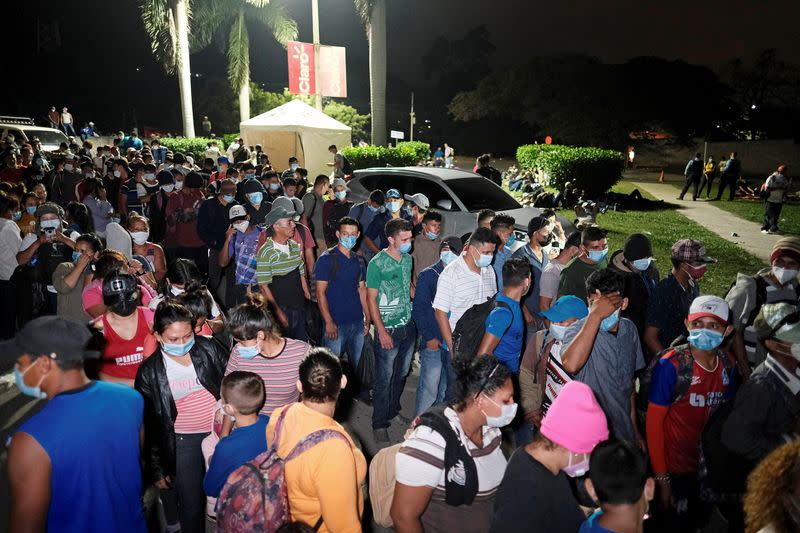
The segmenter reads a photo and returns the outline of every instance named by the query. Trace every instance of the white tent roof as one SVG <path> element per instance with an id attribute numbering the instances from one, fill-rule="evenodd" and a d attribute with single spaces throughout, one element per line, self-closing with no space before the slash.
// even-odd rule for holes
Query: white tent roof
<path id="1" fill-rule="evenodd" d="M 301 132 L 309 129 L 336 132 L 350 132 L 351 128 L 308 105 L 300 100 L 293 100 L 269 111 L 240 123 L 240 131 L 246 127 L 255 127 L 262 131 L 267 130 L 296 131 Z"/>

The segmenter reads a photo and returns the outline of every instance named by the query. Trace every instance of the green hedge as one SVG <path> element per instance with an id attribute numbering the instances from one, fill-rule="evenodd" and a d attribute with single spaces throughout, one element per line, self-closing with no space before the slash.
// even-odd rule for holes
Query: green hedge
<path id="1" fill-rule="evenodd" d="M 217 141 L 220 151 L 224 151 L 227 144 L 220 139 L 215 139 L 199 137 L 194 138 L 178 137 L 160 137 L 161 145 L 165 147 L 174 153 L 181 153 L 185 155 L 191 155 L 194 159 L 196 164 L 200 167 L 202 162 L 207 145 L 213 140 Z"/>
<path id="2" fill-rule="evenodd" d="M 240 137 L 240 133 L 227 133 L 229 134 L 224 134 L 221 139 L 226 149 L 232 143 L 237 139 Z"/>
<path id="3" fill-rule="evenodd" d="M 619 151 L 588 147 L 573 147 L 557 145 L 524 145 L 517 149 L 517 160 L 523 169 L 537 169 L 545 173 L 547 185 L 561 190 L 567 182 L 591 195 L 604 193 L 620 180 L 624 164 L 623 156 Z"/>
<path id="4" fill-rule="evenodd" d="M 341 151 L 355 169 L 391 166 L 395 167 L 404 166 L 413 166 L 428 158 L 429 145 L 421 142 L 400 143 L 397 147 L 374 146 L 360 147 L 346 147 Z"/>

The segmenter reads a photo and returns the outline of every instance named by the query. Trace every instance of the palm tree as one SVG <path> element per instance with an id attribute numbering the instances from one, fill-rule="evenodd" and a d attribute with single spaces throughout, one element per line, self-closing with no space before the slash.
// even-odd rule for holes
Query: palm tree
<path id="1" fill-rule="evenodd" d="M 222 41 L 223 31 L 229 30 L 226 43 L 221 43 L 225 47 L 228 60 L 228 79 L 231 86 L 239 95 L 240 120 L 244 121 L 250 118 L 250 65 L 248 24 L 255 24 L 271 33 L 275 40 L 285 47 L 287 42 L 297 38 L 298 30 L 296 22 L 290 18 L 282 7 L 270 4 L 268 0 L 193 0 L 193 28 L 191 38 L 192 51 L 198 51 L 209 45 L 215 37 Z"/>
<path id="2" fill-rule="evenodd" d="M 386 12 L 386 0 L 354 0 L 356 9 L 366 29 L 369 47 L 370 88 L 371 114 L 371 129 L 372 145 L 386 145 L 386 133 L 387 129 L 386 116 L 386 87 L 387 55 Z"/>
<path id="3" fill-rule="evenodd" d="M 187 137 L 195 137 L 191 89 L 191 75 L 189 53 L 189 25 L 190 9 L 189 0 L 141 0 L 140 8 L 145 29 L 151 41 L 151 49 L 156 59 L 162 63 L 167 73 L 172 74 L 177 72 L 178 78 L 184 134 Z"/>

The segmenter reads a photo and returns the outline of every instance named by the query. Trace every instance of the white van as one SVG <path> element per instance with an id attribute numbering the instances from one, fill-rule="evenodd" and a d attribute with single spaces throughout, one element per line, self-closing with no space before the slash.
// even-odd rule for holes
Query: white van
<path id="1" fill-rule="evenodd" d="M 53 128 L 36 126 L 32 118 L 24 117 L 0 116 L 0 141 L 4 141 L 9 134 L 13 135 L 15 140 L 16 144 L 21 145 L 25 143 L 30 143 L 34 137 L 38 138 L 41 143 L 43 151 L 50 152 L 58 150 L 59 146 L 63 142 L 69 143 L 69 139 L 62 131 Z"/>

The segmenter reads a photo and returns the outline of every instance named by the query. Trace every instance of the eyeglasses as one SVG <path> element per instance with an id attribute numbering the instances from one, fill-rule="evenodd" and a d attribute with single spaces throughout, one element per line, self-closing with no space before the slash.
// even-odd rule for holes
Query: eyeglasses
<path id="1" fill-rule="evenodd" d="M 497 363 L 494 367 L 490 373 L 484 380 L 480 388 L 476 394 L 475 393 L 475 398 L 476 398 L 483 392 L 496 371 L 500 365 L 500 363 Z"/>

